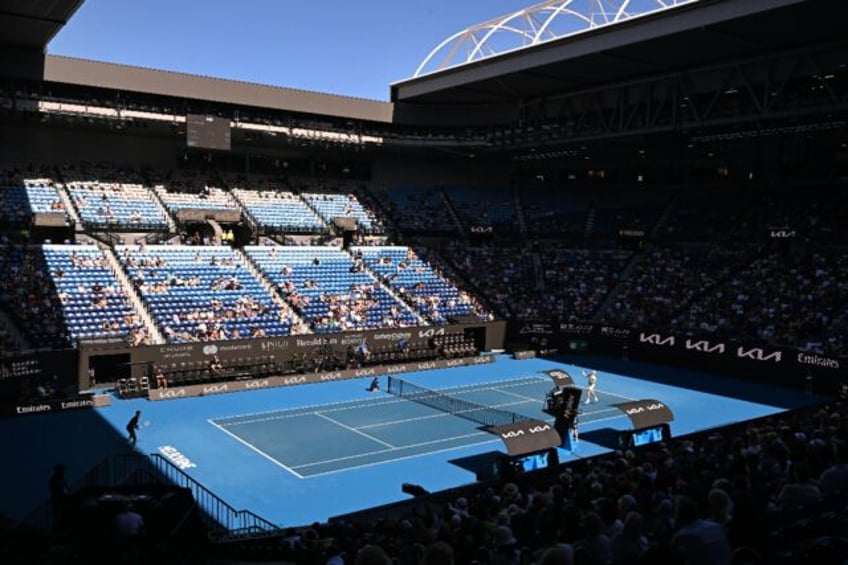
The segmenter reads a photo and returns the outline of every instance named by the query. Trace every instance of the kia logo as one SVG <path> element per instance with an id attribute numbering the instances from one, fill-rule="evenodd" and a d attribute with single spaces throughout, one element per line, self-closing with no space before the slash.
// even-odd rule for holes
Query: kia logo
<path id="1" fill-rule="evenodd" d="M 225 392 L 229 389 L 227 384 L 223 384 L 221 385 L 211 385 L 203 387 L 203 394 L 213 394 Z"/>
<path id="2" fill-rule="evenodd" d="M 158 394 L 161 399 L 173 399 L 183 397 L 186 395 L 186 391 L 183 387 L 179 389 L 170 389 L 163 391 Z"/>
<path id="3" fill-rule="evenodd" d="M 267 379 L 263 380 L 259 380 L 249 381 L 245 383 L 245 389 L 255 389 L 264 388 L 270 386 L 270 382 Z"/>

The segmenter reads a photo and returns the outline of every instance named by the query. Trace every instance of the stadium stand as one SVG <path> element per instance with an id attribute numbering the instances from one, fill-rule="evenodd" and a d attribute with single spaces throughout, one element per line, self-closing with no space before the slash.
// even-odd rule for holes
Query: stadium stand
<path id="1" fill-rule="evenodd" d="M 373 189 L 374 194 L 386 204 L 389 214 L 397 225 L 404 226 L 405 230 L 412 232 L 419 231 L 444 232 L 455 232 L 458 228 L 449 215 L 441 189 L 433 187 L 420 187 L 398 186 L 389 188 Z"/>
<path id="2" fill-rule="evenodd" d="M 127 339 L 136 334 L 139 342 L 145 341 L 143 328 L 138 315 L 134 310 L 123 287 L 113 271 L 103 251 L 92 245 L 44 245 L 43 250 L 46 268 L 50 274 L 61 305 L 69 339 L 75 344 L 83 340 L 108 339 Z"/>
<path id="3" fill-rule="evenodd" d="M 353 192 L 344 193 L 326 192 L 311 192 L 311 187 L 300 193 L 302 197 L 326 223 L 331 224 L 335 218 L 355 218 L 358 229 L 366 234 L 383 233 L 383 228 L 373 212 L 366 210 Z"/>
<path id="4" fill-rule="evenodd" d="M 500 230 L 514 231 L 517 215 L 513 193 L 511 189 L 499 187 L 448 187 L 444 192 L 455 212 L 464 226 L 468 229 L 474 226 L 485 226 Z"/>
<path id="5" fill-rule="evenodd" d="M 355 330 L 412 326 L 417 324 L 418 319 L 408 306 L 391 295 L 371 273 L 365 270 L 362 259 L 354 252 L 354 257 L 341 249 L 326 247 L 273 247 L 249 247 L 245 249 L 249 258 L 256 263 L 263 273 L 309 325 L 312 331 L 319 333 Z"/>
<path id="6" fill-rule="evenodd" d="M 231 192 L 251 219 L 266 233 L 281 233 L 308 234 L 319 233 L 327 229 L 326 223 L 294 192 L 278 190 L 252 190 L 241 188 L 236 188 Z"/>
<path id="7" fill-rule="evenodd" d="M 168 225 L 165 216 L 155 203 L 153 191 L 139 184 L 112 182 L 102 182 L 95 180 L 72 180 L 64 184 L 81 219 L 87 228 L 94 230 L 144 230 L 167 229 Z"/>
<path id="8" fill-rule="evenodd" d="M 460 291 L 451 281 L 446 279 L 432 266 L 418 257 L 414 250 L 405 246 L 375 246 L 371 247 L 354 247 L 351 252 L 361 257 L 365 266 L 379 276 L 381 281 L 432 323 L 446 323 L 450 317 L 473 316 L 485 317 L 489 316 L 468 292 Z"/>
<path id="9" fill-rule="evenodd" d="M 47 55 L 47 42 L 81 3 L 73 0 L 9 7 L 0 19 L 0 147 L 11 164 L 0 170 L 0 390 L 18 429 L 40 434 L 43 415 L 68 394 L 90 409 L 84 378 L 98 360 L 117 374 L 147 371 L 157 388 L 203 383 L 286 379 L 286 384 L 372 375 L 362 365 L 465 358 L 481 354 L 480 327 L 500 315 L 507 334 L 540 333 L 544 342 L 519 335 L 521 351 L 581 364 L 582 342 L 600 368 L 624 374 L 643 362 L 709 369 L 795 389 L 807 407 L 651 444 L 572 460 L 542 472 L 515 473 L 435 493 L 404 483 L 413 500 L 284 530 L 258 520 L 214 540 L 185 485 L 244 518 L 198 483 L 185 461 L 131 470 L 126 488 L 153 478 L 182 485 L 150 519 L 146 543 L 126 549 L 111 544 L 110 525 L 93 519 L 86 541 L 67 536 L 56 501 L 75 489 L 51 479 L 50 532 L 0 519 L 0 560 L 14 564 L 118 562 L 201 563 L 235 562 L 528 565 L 743 564 L 845 563 L 848 556 L 848 434 L 844 399 L 848 393 L 848 199 L 845 10 L 821 11 L 821 3 L 780 1 L 658 2 L 666 11 L 616 27 L 606 19 L 628 9 L 578 15 L 589 23 L 603 15 L 604 26 L 562 41 L 531 41 L 507 54 L 393 83 L 390 104 Z M 196 111 L 224 119 L 233 147 L 211 151 L 184 143 L 186 116 Z M 12 489 L 44 472 L 36 467 L 53 458 L 46 445 L 9 455 Z M 262 352 L 217 362 L 218 341 L 238 339 Z M 204 361 L 148 361 L 159 347 L 190 350 Z M 239 234 L 227 246 L 209 237 L 216 212 Z M 32 376 L 26 370 L 53 357 L 75 361 L 60 371 Z M 101 384 L 100 395 L 123 403 L 129 378 Z M 536 8 L 573 16 L 585 2 L 545 2 Z M 85 451 L 108 449 L 79 433 L 58 438 Z M 193 245 L 138 245 L 164 230 Z M 356 345 L 372 329 L 385 344 L 366 355 Z M 354 355 L 342 360 L 323 346 L 328 341 L 349 342 Z M 356 220 L 356 236 L 333 229 L 336 217 Z M 270 355 L 293 346 L 300 350 L 280 364 Z M 718 395 L 710 379 L 696 378 L 695 386 Z M 173 447 L 161 446 L 144 460 L 157 461 Z M 124 246 L 101 232 L 126 232 Z M 417 350 L 405 350 L 406 335 L 420 340 Z M 234 391 L 198 386 L 203 395 Z M 108 475 L 97 465 L 84 480 Z M 105 154 L 114 163 L 85 161 Z"/>
<path id="10" fill-rule="evenodd" d="M 290 334 L 294 317 L 288 305 L 265 287 L 260 279 L 249 268 L 243 256 L 227 246 L 196 247 L 151 245 L 147 246 L 116 246 L 115 251 L 128 276 L 168 341 L 172 343 L 280 335 Z"/>

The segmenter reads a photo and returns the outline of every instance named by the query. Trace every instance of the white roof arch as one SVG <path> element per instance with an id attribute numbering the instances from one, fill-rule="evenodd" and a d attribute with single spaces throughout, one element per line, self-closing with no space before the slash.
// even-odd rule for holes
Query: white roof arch
<path id="1" fill-rule="evenodd" d="M 469 27 L 449 37 L 437 45 L 418 66 L 413 77 L 417 77 L 518 49 L 529 47 L 544 42 L 615 24 L 633 18 L 696 2 L 699 0 L 549 0 L 498 18 Z"/>

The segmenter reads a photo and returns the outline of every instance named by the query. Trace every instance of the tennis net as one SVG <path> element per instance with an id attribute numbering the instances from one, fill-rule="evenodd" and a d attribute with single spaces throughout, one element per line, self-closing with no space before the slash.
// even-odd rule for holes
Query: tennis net
<path id="1" fill-rule="evenodd" d="M 530 420 L 531 418 L 512 412 L 474 403 L 415 385 L 397 377 L 389 376 L 387 389 L 388 393 L 410 400 L 489 427 L 502 426 Z"/>

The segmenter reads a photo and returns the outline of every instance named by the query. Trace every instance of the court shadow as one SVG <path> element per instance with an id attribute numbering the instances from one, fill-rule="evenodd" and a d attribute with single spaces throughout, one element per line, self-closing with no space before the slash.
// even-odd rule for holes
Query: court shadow
<path id="1" fill-rule="evenodd" d="M 498 451 L 491 451 L 466 457 L 449 460 L 450 463 L 466 470 L 473 472 L 479 481 L 486 480 L 496 477 L 499 471 L 499 464 L 506 459 L 508 459 L 507 455 Z"/>
<path id="2" fill-rule="evenodd" d="M 619 449 L 619 440 L 623 431 L 611 428 L 602 428 L 596 430 L 581 432 L 580 437 L 581 442 L 586 441 L 611 450 Z"/>

